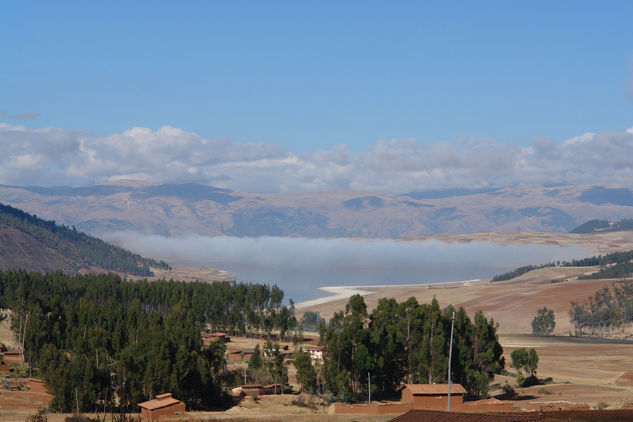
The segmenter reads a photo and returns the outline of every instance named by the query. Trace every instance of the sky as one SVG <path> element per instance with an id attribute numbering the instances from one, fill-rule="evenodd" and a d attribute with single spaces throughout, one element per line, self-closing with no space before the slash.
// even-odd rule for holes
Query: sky
<path id="1" fill-rule="evenodd" d="M 21 185 L 84 185 L 128 178 L 156 181 L 197 182 L 251 192 L 275 192 L 353 189 L 398 192 L 444 188 L 475 188 L 526 183 L 549 184 L 603 183 L 633 186 L 633 176 L 633 3 L 629 1 L 589 2 L 507 2 L 337 1 L 43 2 L 5 2 L 0 15 L 0 184 Z"/>

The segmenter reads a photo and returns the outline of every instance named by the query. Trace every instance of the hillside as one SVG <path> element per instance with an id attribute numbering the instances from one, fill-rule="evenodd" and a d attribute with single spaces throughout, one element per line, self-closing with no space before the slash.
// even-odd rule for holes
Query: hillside
<path id="1" fill-rule="evenodd" d="M 619 220 L 633 217 L 633 189 L 599 186 L 560 186 L 556 187 L 526 186 L 492 189 L 413 192 L 400 195 L 346 190 L 305 193 L 257 194 L 238 192 L 197 184 L 155 184 L 132 180 L 101 185 L 73 188 L 68 187 L 56 188 L 0 186 L 0 198 L 6 203 L 95 235 L 116 231 L 130 231 L 168 236 L 177 236 L 189 233 L 211 236 L 282 236 L 320 238 L 348 237 L 371 238 L 396 238 L 413 236 L 486 232 L 568 232 L 583 222 L 593 219 Z"/>
<path id="2" fill-rule="evenodd" d="M 625 219 L 618 221 L 613 221 L 594 219 L 582 224 L 571 231 L 570 233 L 584 234 L 591 233 L 624 231 L 633 231 L 633 219 Z"/>
<path id="3" fill-rule="evenodd" d="M 0 204 L 0 269 L 20 268 L 32 271 L 49 272 L 59 270 L 69 273 L 85 271 L 113 271 L 132 275 L 145 276 L 153 275 L 149 267 L 168 269 L 168 264 L 145 258 L 86 234 L 69 227 L 44 220 L 13 207 Z"/>

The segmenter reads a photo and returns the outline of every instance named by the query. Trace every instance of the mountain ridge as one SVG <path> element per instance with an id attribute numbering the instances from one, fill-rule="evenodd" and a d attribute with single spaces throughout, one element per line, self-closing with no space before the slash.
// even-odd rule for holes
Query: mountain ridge
<path id="1" fill-rule="evenodd" d="M 353 237 L 366 238 L 394 238 L 440 234 L 454 234 L 499 231 L 516 232 L 567 232 L 592 219 L 606 219 L 615 220 L 633 218 L 633 189 L 602 185 L 535 186 L 531 185 L 470 190 L 460 189 L 392 194 L 378 192 L 345 190 L 299 193 L 260 194 L 240 192 L 194 183 L 157 183 L 124 181 L 76 188 L 60 187 L 55 188 L 0 186 L 0 200 L 98 236 L 112 231 L 129 231 L 167 236 L 178 236 L 192 233 L 209 236 L 281 236 L 319 238 Z"/>
<path id="2" fill-rule="evenodd" d="M 24 269 L 30 271 L 50 272 L 60 270 L 67 273 L 88 272 L 113 272 L 138 276 L 153 276 L 150 267 L 165 269 L 170 267 L 164 262 L 142 257 L 117 246 L 115 246 L 70 227 L 39 218 L 20 209 L 0 203 L 0 269 Z"/>

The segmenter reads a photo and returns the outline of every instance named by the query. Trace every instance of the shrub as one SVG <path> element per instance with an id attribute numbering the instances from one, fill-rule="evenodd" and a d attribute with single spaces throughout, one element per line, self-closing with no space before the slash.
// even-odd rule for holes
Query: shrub
<path id="1" fill-rule="evenodd" d="M 38 411 L 37 413 L 29 415 L 25 420 L 25 422 L 46 422 L 48 421 L 47 417 L 42 411 Z"/>
<path id="2" fill-rule="evenodd" d="M 513 387 L 506 381 L 501 387 L 505 394 L 510 395 L 514 395 L 515 393 L 515 391 Z"/>
<path id="3" fill-rule="evenodd" d="M 596 410 L 604 410 L 608 408 L 608 404 L 604 402 L 598 402 L 594 408 Z"/>

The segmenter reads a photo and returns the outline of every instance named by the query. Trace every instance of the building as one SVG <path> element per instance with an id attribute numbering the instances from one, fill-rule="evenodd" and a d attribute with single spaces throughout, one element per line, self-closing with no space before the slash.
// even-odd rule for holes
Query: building
<path id="1" fill-rule="evenodd" d="M 186 408 L 183 402 L 172 397 L 172 393 L 163 393 L 165 394 L 156 395 L 155 399 L 137 404 L 141 407 L 141 419 L 145 421 L 152 421 L 157 420 L 162 417 L 167 417 L 177 415 L 185 412 Z"/>
<path id="2" fill-rule="evenodd" d="M 283 390 L 281 384 L 270 384 L 266 385 L 258 384 L 250 384 L 246 385 L 241 385 L 231 389 L 230 394 L 234 397 L 239 397 L 247 395 L 249 396 L 254 395 L 258 396 L 261 395 L 266 395 L 281 394 Z"/>
<path id="3" fill-rule="evenodd" d="M 412 404 L 414 409 L 437 410 L 446 410 L 448 405 L 448 384 L 406 384 L 402 389 L 401 403 L 405 403 Z M 451 384 L 451 408 L 463 408 L 463 400 L 466 390 L 459 384 Z"/>
<path id="4" fill-rule="evenodd" d="M 203 331 L 202 335 L 203 345 L 206 347 L 210 346 L 211 343 L 215 341 L 220 341 L 226 343 L 231 341 L 229 336 L 225 333 L 224 332 L 204 333 Z"/>
<path id="5" fill-rule="evenodd" d="M 322 364 L 323 364 L 323 347 L 321 346 L 314 346 L 310 345 L 304 347 L 304 351 L 308 352 L 310 355 L 313 364 L 317 363 Z"/>
<path id="6" fill-rule="evenodd" d="M 502 413 L 496 414 L 474 413 L 448 412 L 425 410 L 412 410 L 389 421 L 391 422 L 535 422 L 544 420 L 544 415 L 537 413 Z"/>
<path id="7" fill-rule="evenodd" d="M 249 348 L 241 349 L 236 348 L 232 349 L 228 349 L 227 352 L 227 358 L 230 359 L 250 359 L 250 357 L 254 354 L 254 350 L 253 348 Z"/>
<path id="8" fill-rule="evenodd" d="M 9 363 L 20 364 L 20 352 L 17 350 L 8 350 L 3 353 L 3 359 L 5 363 Z"/>

